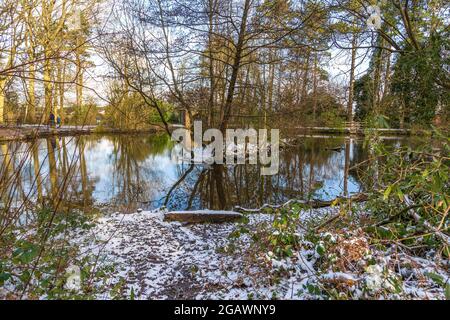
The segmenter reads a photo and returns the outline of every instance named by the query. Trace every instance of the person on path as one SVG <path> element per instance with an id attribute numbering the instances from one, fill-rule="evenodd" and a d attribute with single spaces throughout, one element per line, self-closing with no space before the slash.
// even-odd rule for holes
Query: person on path
<path id="1" fill-rule="evenodd" d="M 49 126 L 53 127 L 55 124 L 55 116 L 53 112 L 50 112 L 49 119 Z"/>

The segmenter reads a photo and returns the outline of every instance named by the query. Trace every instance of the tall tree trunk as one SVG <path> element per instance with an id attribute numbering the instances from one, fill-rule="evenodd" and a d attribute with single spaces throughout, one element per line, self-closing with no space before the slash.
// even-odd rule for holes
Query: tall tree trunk
<path id="1" fill-rule="evenodd" d="M 30 6 L 27 13 L 28 25 L 26 32 L 26 42 L 28 57 L 29 61 L 31 61 L 28 68 L 28 73 L 29 81 L 28 79 L 27 98 L 27 103 L 26 122 L 31 123 L 35 122 L 36 103 L 35 94 L 35 89 L 36 67 L 34 62 L 33 62 L 35 58 L 33 36 L 33 29 L 32 31 L 33 22 L 32 7 Z"/>
<path id="2" fill-rule="evenodd" d="M 224 115 L 221 124 L 220 129 L 224 133 L 228 125 L 229 118 L 230 118 L 236 84 L 237 79 L 239 70 L 241 65 L 241 61 L 243 52 L 246 33 L 247 24 L 247 20 L 250 8 L 250 0 L 245 0 L 244 9 L 242 17 L 241 24 L 238 37 L 238 41 L 236 46 L 235 51 L 234 61 L 232 67 L 232 72 L 231 76 L 224 108 Z"/>
<path id="3" fill-rule="evenodd" d="M 352 39 L 351 60 L 350 78 L 349 83 L 349 92 L 347 106 L 347 121 L 350 123 L 354 122 L 353 121 L 353 108 L 354 86 L 355 74 L 356 54 L 356 50 L 357 40 L 356 33 L 354 33 Z"/>
<path id="4" fill-rule="evenodd" d="M 314 67 L 313 86 L 313 119 L 314 123 L 316 122 L 317 102 L 317 94 L 318 78 L 317 69 L 318 61 L 318 57 L 316 52 L 314 59 Z"/>
<path id="5" fill-rule="evenodd" d="M 5 93 L 6 79 L 1 79 L 0 77 L 0 124 L 3 124 L 4 122 L 5 103 Z"/>
<path id="6" fill-rule="evenodd" d="M 64 108 L 64 93 L 65 87 L 64 83 L 65 79 L 65 73 L 66 65 L 65 61 L 63 61 L 59 60 L 58 65 L 58 84 L 59 110 L 59 114 L 61 119 L 61 123 L 63 122 L 65 117 Z"/>
<path id="7" fill-rule="evenodd" d="M 307 95 L 308 82 L 309 72 L 310 55 L 311 55 L 309 48 L 307 51 L 307 56 L 303 66 L 303 76 L 302 83 L 301 98 L 301 102 L 304 103 Z"/>
<path id="8" fill-rule="evenodd" d="M 403 129 L 404 127 L 404 122 L 406 107 L 405 100 L 402 96 L 401 99 L 399 114 L 399 123 L 400 129 Z"/>
<path id="9" fill-rule="evenodd" d="M 216 0 L 209 0 L 209 31 L 208 35 L 209 55 L 209 82 L 210 87 L 209 96 L 209 101 L 208 126 L 213 128 L 214 119 L 215 97 L 215 88 L 216 84 L 215 81 L 214 60 L 213 55 L 214 45 L 213 40 L 214 42 L 213 33 L 214 13 L 216 9 Z"/>
<path id="10" fill-rule="evenodd" d="M 380 113 L 379 106 L 380 108 L 380 89 L 381 79 L 382 63 L 383 49 L 380 48 L 374 55 L 374 60 L 375 58 L 374 64 L 375 66 L 374 71 L 373 90 L 373 94 L 372 105 L 375 115 L 379 115 Z M 383 41 L 382 40 L 381 45 L 382 46 L 383 45 Z"/>
<path id="11" fill-rule="evenodd" d="M 268 89 L 268 109 L 269 111 L 273 111 L 273 94 L 274 88 L 275 68 L 275 64 L 273 63 L 272 62 L 269 66 L 269 70 Z M 270 58 L 269 60 L 272 60 L 273 58 L 273 53 L 271 49 L 269 54 Z"/>
<path id="12" fill-rule="evenodd" d="M 51 81 L 50 56 L 47 50 L 47 54 L 45 54 L 44 68 L 43 72 L 44 90 L 44 95 L 45 105 L 43 118 L 46 123 L 47 123 L 50 112 L 53 112 L 56 118 L 56 113 L 53 107 L 53 98 L 52 100 L 53 90 Z"/>
<path id="13" fill-rule="evenodd" d="M 28 101 L 27 122 L 29 123 L 33 123 L 37 120 L 35 120 L 36 108 L 35 87 L 35 80 L 36 74 L 35 67 L 34 63 L 31 63 L 29 67 L 29 79 L 30 77 L 28 84 Z"/>
<path id="14" fill-rule="evenodd" d="M 391 52 L 388 51 L 387 54 L 386 61 L 385 74 L 383 87 L 383 91 L 382 100 L 389 92 L 389 85 L 390 77 L 391 59 Z"/>
<path id="15" fill-rule="evenodd" d="M 76 107 L 80 109 L 82 108 L 83 100 L 83 73 L 81 57 L 81 50 L 80 46 L 81 44 L 79 38 L 77 38 L 76 60 Z"/>
<path id="16" fill-rule="evenodd" d="M 227 206 L 227 198 L 226 193 L 224 187 L 224 165 L 214 164 L 213 167 L 213 171 L 214 179 L 218 197 L 220 208 L 221 209 L 225 209 Z"/>

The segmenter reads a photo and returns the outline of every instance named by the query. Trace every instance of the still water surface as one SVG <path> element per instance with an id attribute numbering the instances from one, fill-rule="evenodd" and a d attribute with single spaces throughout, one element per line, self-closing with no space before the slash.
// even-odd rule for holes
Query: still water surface
<path id="1" fill-rule="evenodd" d="M 236 205 L 256 209 L 266 203 L 279 204 L 293 198 L 304 199 L 310 197 L 325 200 L 362 191 L 365 187 L 357 171 L 351 167 L 368 158 L 369 151 L 363 141 L 348 137 L 315 136 L 317 137 L 299 137 L 299 145 L 280 152 L 280 163 L 279 174 L 272 176 L 260 176 L 260 167 L 256 165 L 216 166 L 181 164 L 172 159 L 171 152 L 173 145 L 166 135 L 112 135 L 108 136 L 83 136 L 40 139 L 34 142 L 11 142 L 1 144 L 0 159 L 3 163 L 1 175 L 3 181 L 8 181 L 2 188 L 2 203 L 9 202 L 14 207 L 35 203 L 54 203 L 58 198 L 60 208 L 77 208 L 83 210 L 99 209 L 132 212 L 138 208 L 153 209 L 166 205 L 170 210 L 231 208 Z M 411 143 L 403 138 L 391 138 L 383 141 L 393 147 Z"/>

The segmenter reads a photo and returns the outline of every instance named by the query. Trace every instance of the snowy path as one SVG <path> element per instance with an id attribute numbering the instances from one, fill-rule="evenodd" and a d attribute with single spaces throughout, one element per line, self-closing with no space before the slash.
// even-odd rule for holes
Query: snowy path
<path id="1" fill-rule="evenodd" d="M 129 293 L 133 287 L 134 295 L 141 299 L 190 299 L 195 298 L 200 294 L 221 289 L 231 288 L 233 281 L 228 277 L 223 275 L 221 271 L 227 268 L 226 264 L 232 264 L 231 257 L 217 253 L 217 248 L 226 243 L 227 237 L 233 224 L 193 225 L 184 226 L 178 222 L 163 222 L 163 214 L 159 212 L 143 212 L 130 215 L 115 214 L 106 218 L 101 218 L 98 224 L 94 229 L 83 235 L 85 246 L 81 249 L 87 253 L 100 253 L 102 263 L 116 263 L 119 275 L 114 278 L 125 277 Z M 94 243 L 87 241 L 94 234 L 98 240 Z"/>
<path id="2" fill-rule="evenodd" d="M 278 298 L 291 299 L 316 299 L 321 297 L 302 290 L 310 278 L 327 282 L 341 279 L 358 282 L 358 286 L 353 286 L 353 298 L 371 298 L 363 294 L 360 288 L 371 280 L 378 284 L 380 275 L 354 267 L 339 273 L 323 269 L 320 276 L 314 264 L 318 257 L 315 250 L 307 249 L 307 245 L 297 253 L 298 258 L 278 261 L 271 259 L 271 264 L 274 271 L 280 268 L 290 271 L 290 277 L 285 278 L 273 286 L 264 281 L 272 271 L 259 269 L 247 260 L 244 254 L 227 254 L 222 251 L 229 242 L 228 236 L 235 228 L 236 224 L 229 223 L 217 224 L 187 224 L 163 221 L 164 212 L 157 211 L 129 214 L 115 214 L 100 218 L 95 227 L 74 236 L 72 241 L 80 245 L 83 253 L 87 255 L 98 255 L 99 266 L 115 265 L 115 270 L 111 271 L 108 284 L 97 283 L 97 287 L 102 288 L 103 292 L 109 292 L 121 279 L 125 285 L 124 298 L 133 296 L 137 299 L 248 299 L 250 295 L 254 298 L 270 299 L 275 291 Z M 383 298 L 396 299 L 444 299 L 444 290 L 436 285 L 426 274 L 431 272 L 439 275 L 444 281 L 448 281 L 448 271 L 438 268 L 434 262 L 409 256 L 390 250 L 386 252 L 373 249 L 371 253 L 384 266 L 390 266 L 392 271 L 403 278 L 403 294 L 388 294 Z M 250 226 L 274 217 L 262 214 L 250 215 Z M 358 246 L 360 238 L 354 236 L 335 245 L 341 245 L 344 250 L 349 244 L 355 243 L 350 249 Z M 308 212 L 313 215 L 333 215 L 334 209 L 320 209 Z M 101 299 L 111 299 L 110 293 L 97 295 Z M 250 241 L 244 239 L 239 243 L 243 247 Z M 372 297 L 380 297 L 376 294 Z"/>

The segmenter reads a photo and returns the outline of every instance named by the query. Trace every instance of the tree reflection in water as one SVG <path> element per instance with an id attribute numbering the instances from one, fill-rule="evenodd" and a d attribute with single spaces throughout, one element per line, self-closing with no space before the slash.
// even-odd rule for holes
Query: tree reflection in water
<path id="1" fill-rule="evenodd" d="M 138 208 L 151 209 L 163 206 L 177 210 L 207 208 L 214 209 L 229 209 L 236 205 L 255 208 L 267 203 L 282 203 L 292 198 L 305 199 L 309 197 L 328 199 L 357 192 L 363 188 L 351 166 L 367 158 L 368 152 L 361 142 L 345 137 L 307 137 L 299 139 L 300 144 L 287 150 L 281 150 L 279 174 L 272 176 L 260 176 L 260 165 L 224 165 L 180 164 L 171 160 L 172 141 L 165 135 L 113 135 L 109 136 L 87 136 L 40 139 L 35 141 L 2 143 L 0 148 L 2 165 L 0 176 L 2 182 L 1 195 L 2 206 L 15 208 L 36 205 L 57 206 L 62 211 L 75 208 L 85 211 L 101 208 L 130 213 Z"/>

